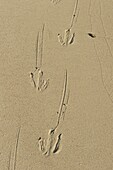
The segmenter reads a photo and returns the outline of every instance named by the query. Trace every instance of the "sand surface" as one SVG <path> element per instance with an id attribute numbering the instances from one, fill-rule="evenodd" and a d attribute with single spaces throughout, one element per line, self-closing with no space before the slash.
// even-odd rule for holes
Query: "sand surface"
<path id="1" fill-rule="evenodd" d="M 75 33 L 75 39 L 73 44 L 67 46 L 63 46 L 58 42 L 57 35 L 59 32 L 63 37 L 65 29 L 69 27 L 75 2 L 75 0 L 61 0 L 56 5 L 49 0 L 0 0 L 0 56 L 1 60 L 0 65 L 0 126 L 0 170 L 113 170 L 113 0 L 79 0 L 78 7 L 78 17 L 77 21 L 72 28 L 71 33 Z M 62 118 L 55 135 L 54 142 L 61 132 L 62 136 L 60 150 L 57 154 L 52 153 L 48 156 L 43 155 L 38 146 L 38 142 L 39 136 L 47 140 L 48 131 L 55 126 L 58 116 L 57 112 L 59 107 L 66 70 L 68 77 L 68 88 L 70 91 L 69 100 L 64 120 Z M 34 88 L 31 82 L 30 74 L 34 69 L 35 65 L 36 41 L 37 33 L 41 31 L 43 25 L 45 23 L 42 65 L 45 80 L 49 79 L 49 84 L 46 90 L 40 92 Z M 94 38 L 88 35 L 91 31 L 95 36 Z"/>

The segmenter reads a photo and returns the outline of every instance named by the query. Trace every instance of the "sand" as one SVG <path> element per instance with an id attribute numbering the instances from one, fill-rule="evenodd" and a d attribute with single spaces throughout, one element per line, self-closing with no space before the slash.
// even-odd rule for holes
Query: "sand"
<path id="1" fill-rule="evenodd" d="M 0 66 L 0 119 L 0 170 L 113 170 L 113 79 L 113 18 L 113 1 L 99 0 L 79 0 L 77 11 L 78 17 L 71 30 L 71 36 L 75 33 L 74 41 L 69 45 L 69 39 L 63 44 L 58 41 L 58 33 L 62 36 L 63 42 L 65 30 L 69 28 L 72 15 L 74 8 L 75 0 L 60 0 L 57 4 L 49 0 L 0 0 L 0 55 L 1 59 Z M 42 66 L 43 76 L 40 87 L 34 87 L 30 74 L 35 69 L 36 43 L 37 34 L 42 31 L 43 24 L 45 24 L 43 43 Z M 51 129 L 55 127 L 58 118 L 60 102 L 62 97 L 66 70 L 67 70 L 68 80 L 69 100 L 66 109 L 64 119 L 62 113 L 59 125 L 55 133 L 51 134 Z M 43 80 L 50 80 L 46 88 L 44 88 Z M 43 141 L 42 148 L 39 148 L 39 139 Z M 52 152 L 53 145 L 57 153 Z M 48 135 L 50 135 L 49 142 L 47 146 Z M 37 84 L 37 74 L 34 82 Z M 48 149 L 48 155 L 43 153 Z M 37 62 L 40 60 L 37 57 Z M 62 110 L 65 110 L 64 105 Z"/>

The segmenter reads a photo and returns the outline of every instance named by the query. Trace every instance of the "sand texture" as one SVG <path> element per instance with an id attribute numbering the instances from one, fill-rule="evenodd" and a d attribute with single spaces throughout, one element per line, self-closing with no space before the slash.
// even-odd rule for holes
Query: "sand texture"
<path id="1" fill-rule="evenodd" d="M 0 65 L 0 131 L 0 170 L 113 170 L 113 0 L 8 0 L 0 0 L 0 56 L 1 60 Z"/>

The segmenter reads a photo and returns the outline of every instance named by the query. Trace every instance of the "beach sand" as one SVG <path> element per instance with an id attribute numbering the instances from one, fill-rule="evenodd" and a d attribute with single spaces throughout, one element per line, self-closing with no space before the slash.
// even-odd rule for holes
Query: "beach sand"
<path id="1" fill-rule="evenodd" d="M 83 1 L 79 0 L 78 5 L 78 17 L 72 28 L 71 33 L 75 33 L 75 38 L 74 43 L 67 46 L 63 46 L 58 42 L 57 35 L 59 32 L 63 37 L 65 29 L 69 29 L 70 21 L 72 16 L 75 0 L 62 0 L 56 5 L 49 0 L 0 0 L 0 55 L 1 59 L 0 66 L 0 117 L 0 170 L 113 170 L 113 79 L 112 81 L 113 74 L 113 9 L 112 11 L 113 1 L 100 0 L 87 0 Z M 56 125 L 57 117 L 63 86 L 65 71 L 67 69 L 68 79 L 68 88 L 70 92 L 69 100 L 64 120 L 62 119 L 56 132 L 55 139 L 60 133 L 63 134 L 61 142 L 61 151 L 56 154 L 51 154 L 47 157 L 40 152 L 38 146 L 38 142 L 39 136 L 47 140 L 48 131 Z M 43 47 L 42 67 L 45 80 L 49 79 L 49 84 L 46 90 L 42 92 L 36 90 L 32 85 L 29 74 L 34 70 L 35 64 L 35 50 L 37 33 L 41 31 L 43 23 L 45 25 Z M 92 33 L 96 36 L 93 38 L 87 34 Z"/>

